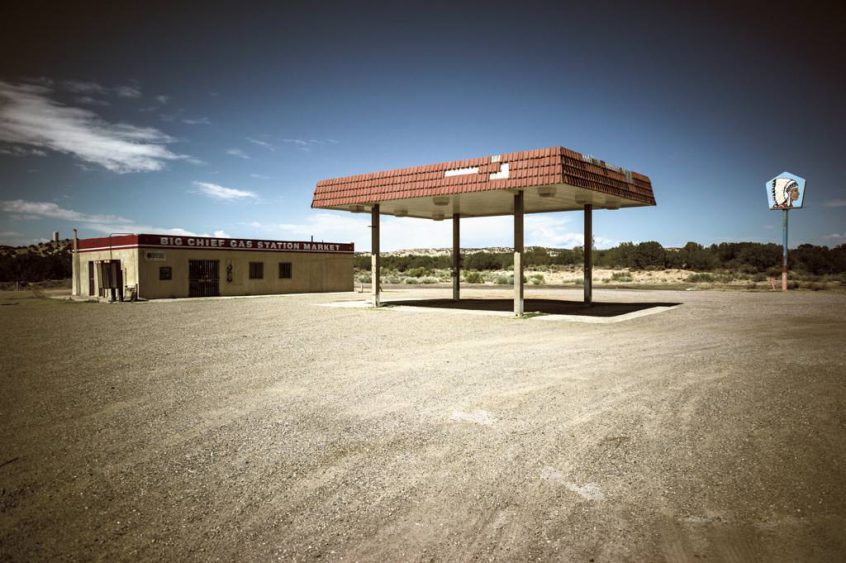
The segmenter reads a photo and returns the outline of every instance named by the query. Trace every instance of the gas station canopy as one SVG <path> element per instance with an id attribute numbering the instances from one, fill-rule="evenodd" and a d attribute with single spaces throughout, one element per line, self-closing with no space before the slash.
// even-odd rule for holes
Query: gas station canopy
<path id="1" fill-rule="evenodd" d="M 370 211 L 373 204 L 379 204 L 381 215 L 407 216 L 440 220 L 454 216 L 467 217 L 509 215 L 514 212 L 514 195 L 518 190 L 524 193 L 524 213 L 581 210 L 587 203 L 597 210 L 656 205 L 649 177 L 562 147 L 552 147 L 543 149 L 524 151 L 358 175 L 318 181 L 311 207 L 359 212 Z"/>
<path id="2" fill-rule="evenodd" d="M 592 210 L 655 205 L 651 182 L 647 176 L 609 164 L 601 160 L 561 147 L 546 148 L 358 175 L 318 181 L 311 207 L 356 212 L 369 212 L 371 216 L 371 285 L 373 306 L 380 306 L 380 216 L 414 217 L 438 220 L 451 218 L 453 226 L 452 264 L 453 300 L 460 300 L 460 219 L 465 218 L 504 215 L 514 216 L 514 313 L 521 317 L 524 311 L 523 270 L 524 234 L 524 214 L 576 210 L 584 210 L 584 302 L 589 305 L 592 301 Z"/>

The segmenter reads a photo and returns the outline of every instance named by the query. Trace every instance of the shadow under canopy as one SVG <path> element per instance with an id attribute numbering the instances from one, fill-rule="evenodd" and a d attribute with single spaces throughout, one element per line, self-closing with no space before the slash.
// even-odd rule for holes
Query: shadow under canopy
<path id="1" fill-rule="evenodd" d="M 553 315 L 585 316 L 610 318 L 658 307 L 674 307 L 680 303 L 654 302 L 630 303 L 594 302 L 589 305 L 581 301 L 567 301 L 547 299 L 525 299 L 525 313 L 539 313 Z M 463 299 L 459 301 L 448 299 L 427 299 L 383 302 L 383 306 L 387 307 L 396 306 L 405 306 L 475 311 L 492 311 L 507 312 L 512 310 L 513 301 L 508 299 Z"/>

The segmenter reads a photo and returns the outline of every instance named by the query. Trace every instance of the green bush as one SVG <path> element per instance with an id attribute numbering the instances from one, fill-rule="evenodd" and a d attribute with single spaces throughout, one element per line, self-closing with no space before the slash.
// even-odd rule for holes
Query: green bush
<path id="1" fill-rule="evenodd" d="M 541 285 L 545 283 L 545 278 L 543 274 L 538 273 L 530 276 L 529 280 L 532 285 Z"/>
<path id="2" fill-rule="evenodd" d="M 617 282 L 632 282 L 633 278 L 629 272 L 613 272 L 610 279 Z"/>
<path id="3" fill-rule="evenodd" d="M 494 282 L 499 285 L 513 285 L 513 276 L 500 275 L 495 278 Z"/>
<path id="4" fill-rule="evenodd" d="M 715 281 L 714 276 L 710 274 L 706 273 L 695 273 L 689 275 L 686 279 L 687 282 L 694 283 L 710 283 Z"/>
<path id="5" fill-rule="evenodd" d="M 407 276 L 420 278 L 418 277 L 428 276 L 432 275 L 432 271 L 430 269 L 422 267 L 417 267 L 415 268 L 410 268 L 405 272 Z"/>
<path id="6" fill-rule="evenodd" d="M 472 284 L 479 284 L 484 283 L 484 279 L 481 273 L 477 271 L 473 270 L 474 271 L 469 271 L 465 273 L 465 282 Z"/>

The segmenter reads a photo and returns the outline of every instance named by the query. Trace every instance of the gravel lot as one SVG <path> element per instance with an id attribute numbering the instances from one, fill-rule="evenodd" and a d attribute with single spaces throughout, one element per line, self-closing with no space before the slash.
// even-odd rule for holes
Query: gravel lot
<path id="1" fill-rule="evenodd" d="M 609 324 L 524 320 L 474 313 L 320 306 L 331 301 L 363 299 L 361 294 L 304 295 L 123 304 L 80 304 L 0 293 L 0 488 L 0 560 L 475 560 L 654 561 L 658 560 L 833 561 L 846 559 L 846 295 L 839 293 L 599 291 L 597 301 L 682 303 L 672 310 Z M 449 289 L 389 291 L 388 299 L 450 296 Z M 528 297 L 579 300 L 579 291 L 527 289 Z M 469 291 L 467 297 L 510 297 L 509 291 Z"/>

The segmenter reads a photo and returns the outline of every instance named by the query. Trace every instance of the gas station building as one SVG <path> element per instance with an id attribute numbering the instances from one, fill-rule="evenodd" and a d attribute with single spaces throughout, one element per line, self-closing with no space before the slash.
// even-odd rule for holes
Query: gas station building
<path id="1" fill-rule="evenodd" d="M 98 297 L 120 300 L 131 298 L 155 299 L 160 298 L 226 296 L 347 291 L 353 291 L 353 244 L 305 241 L 286 241 L 144 234 L 120 234 L 107 237 L 74 240 L 73 271 L 73 296 Z"/>

